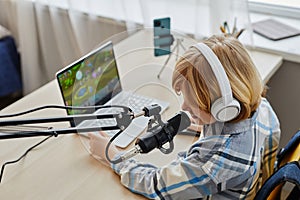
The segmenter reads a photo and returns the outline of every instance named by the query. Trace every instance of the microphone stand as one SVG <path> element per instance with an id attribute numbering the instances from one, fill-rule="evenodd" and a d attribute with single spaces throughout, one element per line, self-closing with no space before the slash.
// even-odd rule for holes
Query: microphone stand
<path id="1" fill-rule="evenodd" d="M 41 123 L 58 122 L 68 121 L 73 123 L 79 121 L 101 119 L 114 118 L 117 124 L 115 126 L 95 127 L 71 127 L 60 129 L 55 129 L 51 128 L 46 130 L 27 130 L 23 131 L 11 132 L 6 133 L 0 132 L 0 139 L 8 139 L 28 137 L 45 136 L 57 136 L 61 134 L 73 134 L 79 132 L 90 132 L 104 130 L 102 131 L 111 130 L 116 130 L 120 129 L 119 133 L 126 129 L 135 117 L 136 118 L 142 116 L 150 116 L 157 112 L 159 113 L 161 109 L 157 104 L 144 108 L 142 112 L 135 115 L 130 108 L 123 106 L 108 106 L 111 107 L 121 107 L 125 111 L 115 114 L 89 114 L 73 115 L 62 117 L 45 118 L 27 119 L 16 120 L 0 121 L 0 126 L 15 126 L 27 124 Z M 107 106 L 103 107 L 107 109 Z"/>
<path id="2" fill-rule="evenodd" d="M 141 116 L 150 117 L 148 124 L 148 131 L 155 131 L 156 129 L 163 128 L 165 124 L 161 119 L 160 113 L 161 107 L 157 104 L 144 107 L 140 113 L 136 114 L 133 113 L 130 108 L 123 106 L 103 106 L 98 109 L 104 108 L 115 107 L 121 108 L 125 111 L 119 113 L 113 114 L 87 114 L 73 115 L 61 117 L 44 118 L 22 119 L 2 121 L 0 119 L 0 127 L 10 126 L 14 126 L 39 123 L 60 122 L 68 121 L 74 124 L 74 122 L 81 122 L 85 120 L 105 119 L 109 118 L 113 118 L 117 121 L 115 126 L 95 127 L 71 127 L 60 129 L 56 129 L 52 128 L 41 130 L 29 130 L 13 132 L 1 132 L 6 129 L 0 129 L 0 135 L 0 139 L 8 139 L 29 137 L 44 136 L 54 136 L 56 137 L 61 134 L 73 134 L 79 132 L 90 132 L 104 130 L 102 131 L 111 130 L 120 130 L 115 135 L 111 137 L 106 147 L 105 152 L 107 160 L 112 163 L 116 164 L 137 154 L 142 152 L 147 153 L 142 151 L 143 150 L 137 147 L 130 151 L 125 153 L 123 156 L 116 159 L 110 159 L 108 154 L 109 148 L 115 138 L 117 137 L 129 126 L 133 119 Z M 172 135 L 166 129 L 169 144 L 169 148 L 167 149 L 159 145 L 159 149 L 162 153 L 166 154 L 170 153 L 174 148 L 173 139 Z M 2 116 L 0 118 L 7 118 L 22 115 L 30 112 L 36 111 L 41 109 L 39 108 L 27 111 L 20 113 Z M 43 108 L 50 108 L 50 106 L 46 106 Z M 66 109 L 66 108 L 70 109 L 70 107 L 62 107 Z M 73 109 L 77 109 L 74 106 Z"/>

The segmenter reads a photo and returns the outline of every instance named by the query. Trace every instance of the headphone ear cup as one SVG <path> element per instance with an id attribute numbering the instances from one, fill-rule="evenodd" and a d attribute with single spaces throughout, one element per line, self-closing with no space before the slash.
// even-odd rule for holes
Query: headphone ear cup
<path id="1" fill-rule="evenodd" d="M 233 119 L 239 115 L 240 111 L 240 106 L 239 102 L 235 99 L 232 100 L 229 104 L 225 105 L 224 106 L 224 102 L 222 98 L 219 98 L 212 104 L 211 109 L 211 113 L 216 120 L 220 122 L 224 122 L 229 121 Z"/>

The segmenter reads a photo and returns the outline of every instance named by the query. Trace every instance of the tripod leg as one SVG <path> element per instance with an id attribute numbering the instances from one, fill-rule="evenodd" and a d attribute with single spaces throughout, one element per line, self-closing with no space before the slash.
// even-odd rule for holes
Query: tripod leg
<path id="1" fill-rule="evenodd" d="M 176 55 L 176 62 L 178 60 L 179 48 L 179 43 L 180 43 L 177 38 L 177 42 L 176 46 L 177 44 Z"/>
<path id="2" fill-rule="evenodd" d="M 158 79 L 160 79 L 160 75 L 166 66 L 172 54 L 169 54 L 169 55 L 163 66 L 160 70 L 157 76 Z"/>
<path id="3" fill-rule="evenodd" d="M 179 42 L 179 44 L 182 48 L 185 52 L 186 50 L 187 49 L 183 46 L 182 42 Z"/>
<path id="4" fill-rule="evenodd" d="M 183 46 L 182 41 L 184 40 L 180 39 L 177 39 L 177 48 L 176 61 L 178 60 L 179 50 L 180 45 L 181 47 L 185 52 L 186 50 L 187 49 Z"/>
<path id="5" fill-rule="evenodd" d="M 176 44 L 173 48 L 167 59 L 164 64 L 157 76 L 158 79 L 160 79 L 160 75 L 166 66 L 171 56 L 173 51 L 178 47 L 178 43 L 176 43 Z"/>

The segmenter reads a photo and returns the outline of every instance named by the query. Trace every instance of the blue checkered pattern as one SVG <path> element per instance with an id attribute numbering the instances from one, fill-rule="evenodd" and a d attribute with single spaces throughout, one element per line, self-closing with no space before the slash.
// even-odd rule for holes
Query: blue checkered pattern
<path id="1" fill-rule="evenodd" d="M 132 159 L 116 165 L 111 166 L 121 177 L 121 182 L 133 192 L 143 195 L 148 198 L 155 199 L 199 199 L 203 198 L 208 199 L 238 199 L 253 198 L 265 178 L 269 176 L 273 171 L 275 157 L 279 142 L 280 134 L 279 122 L 272 108 L 266 99 L 262 99 L 260 106 L 251 118 L 237 123 L 216 123 L 209 125 L 205 125 L 203 129 L 203 136 L 191 146 L 187 152 L 182 152 L 178 154 L 178 159 L 163 167 L 159 168 L 149 164 L 144 164 Z"/>

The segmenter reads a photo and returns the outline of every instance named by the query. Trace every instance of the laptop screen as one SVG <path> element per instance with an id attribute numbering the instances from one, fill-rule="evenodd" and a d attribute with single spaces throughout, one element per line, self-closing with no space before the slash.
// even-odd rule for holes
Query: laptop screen
<path id="1" fill-rule="evenodd" d="M 56 75 L 63 98 L 66 105 L 71 106 L 86 106 L 103 105 L 122 90 L 118 71 L 116 61 L 113 50 L 113 46 L 112 42 L 109 42 L 104 45 L 93 51 L 87 55 L 81 58 L 77 61 L 66 67 L 57 73 Z M 68 110 L 68 114 L 75 114 L 82 113 L 82 111 Z"/>

